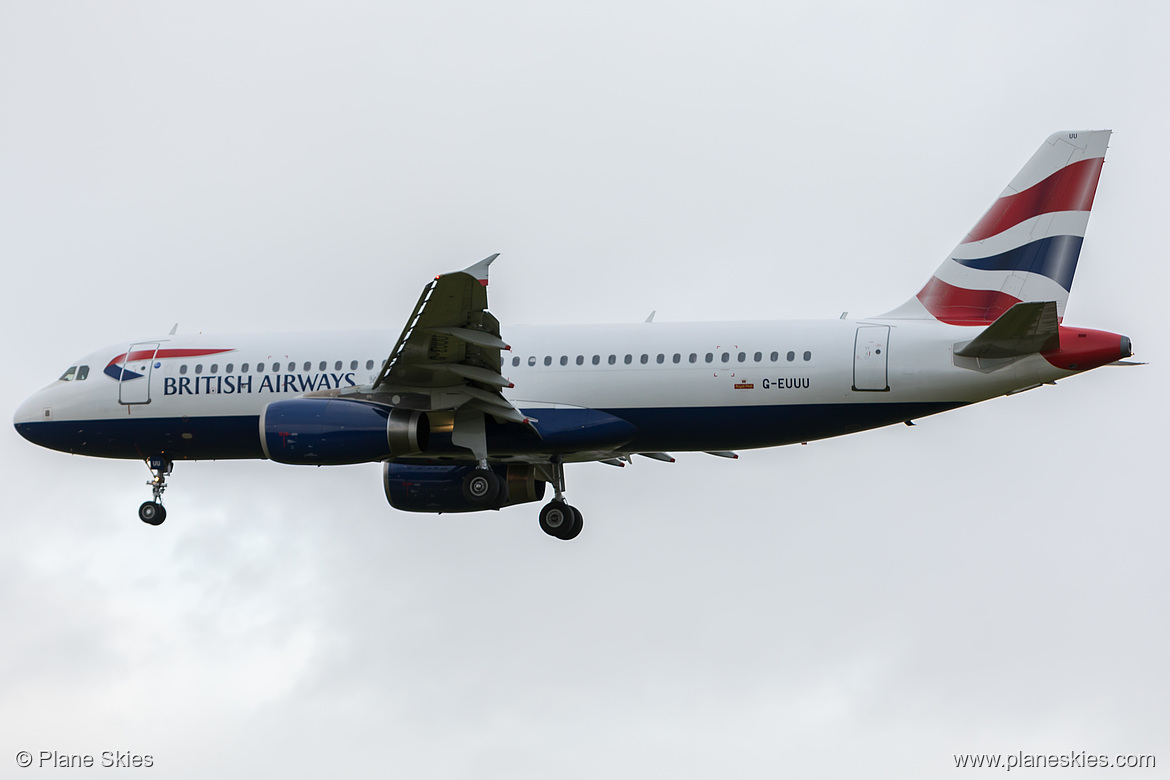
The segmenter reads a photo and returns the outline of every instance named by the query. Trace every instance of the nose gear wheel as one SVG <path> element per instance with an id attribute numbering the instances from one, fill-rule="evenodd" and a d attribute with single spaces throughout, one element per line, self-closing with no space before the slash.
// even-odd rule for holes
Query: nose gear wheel
<path id="1" fill-rule="evenodd" d="M 145 484 L 152 488 L 153 499 L 140 505 L 138 512 L 139 519 L 150 525 L 156 526 L 161 524 L 165 521 L 167 512 L 161 503 L 162 495 L 166 488 L 166 476 L 173 471 L 173 462 L 160 456 L 151 456 L 147 461 L 148 468 L 152 471 L 152 479 Z"/>

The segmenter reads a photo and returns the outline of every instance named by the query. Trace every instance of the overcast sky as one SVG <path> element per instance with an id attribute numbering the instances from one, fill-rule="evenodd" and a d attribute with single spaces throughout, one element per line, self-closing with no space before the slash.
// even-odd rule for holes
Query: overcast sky
<path id="1" fill-rule="evenodd" d="M 150 496 L 143 464 L 73 457 L 32 447 L 10 428 L 0 438 L 6 497 L 0 533 L 0 775 L 14 771 L 17 750 L 152 754 L 156 777 L 363 776 L 478 778 L 940 777 L 954 771 L 955 752 L 1156 754 L 1161 777 L 1170 765 L 1170 585 L 1166 485 L 1165 227 L 1167 204 L 1165 8 L 1159 3 L 587 3 L 0 2 L 0 234 L 7 366 L 0 408 L 10 410 L 90 350 L 166 333 L 401 327 L 426 280 L 496 252 L 490 307 L 502 324 L 596 322 L 785 318 L 884 313 L 912 295 L 1050 132 L 1112 127 L 1114 131 L 1066 321 L 1130 335 L 1143 368 L 1105 368 L 1051 387 L 890 429 L 722 460 L 695 453 L 620 470 L 594 463 L 568 468 L 568 496 L 586 515 L 583 535 L 567 545 L 539 532 L 536 504 L 465 516 L 404 515 L 385 504 L 377 465 L 312 470 L 260 462 L 179 463 L 169 484 L 166 525 L 147 528 L 134 512 Z"/>

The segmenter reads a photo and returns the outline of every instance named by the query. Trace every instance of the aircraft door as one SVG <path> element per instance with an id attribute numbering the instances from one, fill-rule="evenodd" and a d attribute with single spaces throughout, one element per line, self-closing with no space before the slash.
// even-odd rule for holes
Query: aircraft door
<path id="1" fill-rule="evenodd" d="M 156 342 L 131 344 L 119 365 L 119 402 L 124 405 L 150 403 L 150 382 L 156 354 L 160 345 Z"/>
<path id="2" fill-rule="evenodd" d="M 888 391 L 888 353 L 889 326 L 860 326 L 856 330 L 853 391 Z"/>

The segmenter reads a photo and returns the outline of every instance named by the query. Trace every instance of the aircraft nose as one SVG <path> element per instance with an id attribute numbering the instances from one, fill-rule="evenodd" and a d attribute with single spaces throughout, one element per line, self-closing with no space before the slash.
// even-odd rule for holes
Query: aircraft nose
<path id="1" fill-rule="evenodd" d="M 16 410 L 13 417 L 13 423 L 16 430 L 22 437 L 34 443 L 39 443 L 34 435 L 33 429 L 36 423 L 49 419 L 51 414 L 43 403 L 39 394 L 35 394 L 24 401 Z"/>

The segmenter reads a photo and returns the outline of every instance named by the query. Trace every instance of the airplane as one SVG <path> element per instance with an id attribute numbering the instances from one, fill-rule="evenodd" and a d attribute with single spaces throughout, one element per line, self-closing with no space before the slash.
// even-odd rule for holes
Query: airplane
<path id="1" fill-rule="evenodd" d="M 594 461 L 622 466 L 635 455 L 673 462 L 672 452 L 702 452 L 735 459 L 738 450 L 802 443 L 915 420 L 992 398 L 1033 389 L 1132 356 L 1131 340 L 1119 334 L 1064 325 L 1064 315 L 1111 130 L 1051 134 L 916 295 L 886 314 L 856 319 L 724 322 L 657 322 L 502 328 L 487 306 L 488 270 L 497 255 L 428 282 L 396 341 L 393 331 L 319 333 L 153 336 L 103 348 L 74 361 L 58 380 L 28 398 L 13 415 L 16 430 L 33 444 L 72 454 L 146 461 L 153 497 L 139 507 L 139 519 L 156 526 L 167 518 L 161 499 L 175 460 L 264 458 L 291 465 L 339 465 L 381 461 L 386 500 L 398 510 L 438 513 L 487 510 L 542 500 L 550 483 L 554 496 L 538 513 L 541 530 L 556 539 L 573 540 L 583 529 L 582 513 L 565 501 L 565 464 Z"/>

